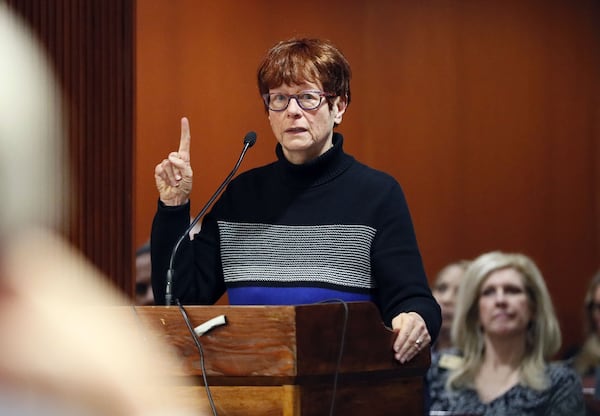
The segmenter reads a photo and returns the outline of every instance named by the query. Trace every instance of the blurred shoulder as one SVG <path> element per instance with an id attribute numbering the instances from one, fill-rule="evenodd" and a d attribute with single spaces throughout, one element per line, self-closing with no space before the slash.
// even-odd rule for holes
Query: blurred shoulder
<path id="1" fill-rule="evenodd" d="M 546 367 L 546 374 L 550 381 L 551 385 L 562 388 L 574 388 L 578 390 L 582 390 L 581 378 L 574 368 L 564 361 L 556 361 L 549 363 Z"/>

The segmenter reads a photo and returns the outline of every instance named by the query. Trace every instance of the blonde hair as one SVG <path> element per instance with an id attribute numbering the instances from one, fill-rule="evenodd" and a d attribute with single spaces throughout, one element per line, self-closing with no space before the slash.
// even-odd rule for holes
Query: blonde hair
<path id="1" fill-rule="evenodd" d="M 523 254 L 494 251 L 479 256 L 472 262 L 465 273 L 458 293 L 456 311 L 451 334 L 454 345 L 464 353 L 464 365 L 450 373 L 447 384 L 448 388 L 459 388 L 473 385 L 475 376 L 481 365 L 485 353 L 483 338 L 480 328 L 478 301 L 482 284 L 492 272 L 509 268 L 519 272 L 522 277 L 532 312 L 532 319 L 529 326 L 526 341 L 525 355 L 522 361 L 520 373 L 520 383 L 536 390 L 544 389 L 548 382 L 544 373 L 546 361 L 559 350 L 561 343 L 561 333 L 552 302 L 543 277 L 538 268 L 532 260 Z"/>

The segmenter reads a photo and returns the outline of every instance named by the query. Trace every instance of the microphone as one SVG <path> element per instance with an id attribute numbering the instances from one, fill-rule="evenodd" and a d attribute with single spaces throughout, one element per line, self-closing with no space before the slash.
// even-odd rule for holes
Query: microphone
<path id="1" fill-rule="evenodd" d="M 186 230 L 177 241 L 172 251 L 169 262 L 169 268 L 167 272 L 167 276 L 165 296 L 165 305 L 169 307 L 172 303 L 172 288 L 174 276 L 174 259 L 180 245 L 197 223 L 204 215 L 215 200 L 232 179 L 239 167 L 248 149 L 254 145 L 257 139 L 257 134 L 253 131 L 249 131 L 244 137 L 243 142 L 244 146 L 239 157 L 237 162 L 232 170 L 201 210 L 194 218 Z"/>

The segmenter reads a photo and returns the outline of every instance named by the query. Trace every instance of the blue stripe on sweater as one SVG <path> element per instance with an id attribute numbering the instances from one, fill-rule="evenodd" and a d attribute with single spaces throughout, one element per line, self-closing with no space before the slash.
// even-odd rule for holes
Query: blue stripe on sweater
<path id="1" fill-rule="evenodd" d="M 347 302 L 354 301 L 372 301 L 371 296 L 363 293 L 352 293 L 323 288 L 307 287 L 246 287 L 241 287 L 229 288 L 228 293 L 229 303 L 232 305 L 294 305 L 311 304 L 330 300 L 339 299 L 343 300 Z"/>

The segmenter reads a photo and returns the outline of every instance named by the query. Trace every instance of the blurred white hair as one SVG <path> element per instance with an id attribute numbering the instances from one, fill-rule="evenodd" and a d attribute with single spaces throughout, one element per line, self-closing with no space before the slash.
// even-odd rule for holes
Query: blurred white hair
<path id="1" fill-rule="evenodd" d="M 66 217 L 65 212 L 69 204 L 65 199 L 69 175 L 64 150 L 65 143 L 62 134 L 62 99 L 45 55 L 35 38 L 18 16 L 13 13 L 5 3 L 0 1 L 0 196 L 2 200 L 0 207 L 0 233 L 5 233 L 30 225 L 58 227 Z"/>

